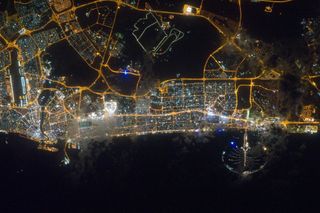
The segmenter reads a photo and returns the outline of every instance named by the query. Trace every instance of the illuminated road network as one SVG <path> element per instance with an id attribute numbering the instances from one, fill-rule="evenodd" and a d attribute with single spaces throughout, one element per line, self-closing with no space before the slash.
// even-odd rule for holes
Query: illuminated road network
<path id="1" fill-rule="evenodd" d="M 307 88 L 304 94 L 316 96 L 315 102 L 303 106 L 299 115 L 294 118 L 280 114 L 281 79 L 285 71 L 271 68 L 266 61 L 267 46 L 263 42 L 250 37 L 242 26 L 243 18 L 242 4 L 265 4 L 265 13 L 270 13 L 277 4 L 290 4 L 291 1 L 272 1 L 264 0 L 248 1 L 236 0 L 232 4 L 238 6 L 237 19 L 227 18 L 214 13 L 205 7 L 205 0 L 193 5 L 185 4 L 176 10 L 171 10 L 161 7 L 157 8 L 146 1 L 114 0 L 81 1 L 71 0 L 38 0 L 22 1 L 14 0 L 15 13 L 0 13 L 0 128 L 2 132 L 16 133 L 40 143 L 38 148 L 56 152 L 55 144 L 60 140 L 66 141 L 66 148 L 77 148 L 82 141 L 101 140 L 111 137 L 194 132 L 211 132 L 217 129 L 238 129 L 244 132 L 243 144 L 223 153 L 223 161 L 228 163 L 228 169 L 241 173 L 249 173 L 250 154 L 251 147 L 247 132 L 255 131 L 262 132 L 275 126 L 294 133 L 317 133 L 319 128 L 320 69 L 315 69 L 304 72 L 301 78 Z M 162 68 L 171 75 L 153 75 L 146 71 L 147 65 L 134 59 L 140 54 L 155 63 L 170 60 L 170 54 L 184 45 L 183 41 L 192 35 L 183 23 L 201 22 L 214 36 L 215 46 L 206 48 L 207 53 L 201 73 L 193 74 L 197 70 L 189 70 L 187 76 L 183 73 L 170 73 L 171 67 Z M 61 56 L 59 63 L 77 63 L 86 68 L 73 71 L 72 75 L 56 74 L 53 49 L 59 44 L 65 44 L 54 50 L 63 53 L 69 46 L 75 54 Z M 197 48 L 204 47 L 201 40 L 194 40 L 192 45 L 183 46 L 191 54 L 199 54 L 191 48 L 196 44 Z M 312 31 L 314 22 L 307 20 L 304 24 L 307 33 Z M 262 156 L 268 151 L 266 147 L 260 145 Z M 232 156 L 236 158 L 236 164 L 230 163 Z M 175 64 L 188 63 L 183 59 Z"/>

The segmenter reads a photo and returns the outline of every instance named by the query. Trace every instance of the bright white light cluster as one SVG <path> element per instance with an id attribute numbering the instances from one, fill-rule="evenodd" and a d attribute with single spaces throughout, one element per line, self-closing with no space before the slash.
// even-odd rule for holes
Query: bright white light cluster
<path id="1" fill-rule="evenodd" d="M 117 108 L 117 102 L 110 100 L 112 101 L 106 101 L 104 104 L 104 108 L 105 112 L 106 112 L 110 115 L 114 114 L 116 112 Z"/>

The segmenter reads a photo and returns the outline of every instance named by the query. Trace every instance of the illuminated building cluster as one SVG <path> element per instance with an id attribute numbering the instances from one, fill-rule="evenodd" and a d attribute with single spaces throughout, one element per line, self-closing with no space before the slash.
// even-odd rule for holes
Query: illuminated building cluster
<path id="1" fill-rule="evenodd" d="M 25 3 L 15 2 L 18 16 L 11 16 L 0 12 L 0 129 L 20 134 L 39 142 L 39 148 L 51 151 L 56 151 L 53 146 L 60 139 L 77 148 L 80 141 L 86 141 L 103 139 L 107 136 L 111 137 L 165 133 L 208 132 L 221 127 L 238 129 L 263 130 L 275 125 L 293 132 L 316 133 L 319 128 L 319 120 L 316 116 L 320 109 L 306 106 L 298 121 L 290 121 L 280 116 L 278 103 L 280 72 L 268 68 L 263 60 L 262 55 L 253 44 L 257 45 L 241 31 L 241 17 L 239 23 L 228 21 L 222 23 L 221 18 L 199 6 L 185 5 L 180 12 L 153 10 L 149 7 L 142 8 L 134 2 L 113 0 L 105 1 L 94 1 L 77 5 L 70 0 L 35 0 Z M 128 44 L 119 42 L 124 35 L 113 32 L 116 24 L 119 11 L 124 8 L 143 13 L 143 18 L 137 19 L 131 27 L 133 40 L 149 55 L 160 56 L 175 48 L 186 34 L 178 27 L 170 27 L 170 21 L 161 21 L 160 14 L 176 16 L 188 16 L 192 18 L 204 18 L 221 37 L 221 45 L 208 56 L 201 77 L 168 79 L 154 86 L 144 94 L 137 94 L 143 74 L 133 61 L 120 69 L 113 69 L 110 64 L 116 59 L 121 60 L 123 47 Z M 48 47 L 65 40 L 97 76 L 91 85 L 83 86 L 68 85 L 65 77 L 52 75 L 53 65 L 45 58 Z M 131 77 L 137 81 L 130 94 L 118 91 L 111 80 Z M 319 92 L 319 75 L 318 62 L 314 62 L 312 74 L 304 76 Z M 309 30 L 304 34 L 311 47 L 317 42 L 316 36 Z M 319 23 L 314 20 L 302 22 L 306 30 Z M 154 40 L 147 42 L 145 36 L 153 32 Z M 95 90 L 97 84 L 103 84 L 105 89 Z M 240 0 L 238 5 L 242 16 Z"/>

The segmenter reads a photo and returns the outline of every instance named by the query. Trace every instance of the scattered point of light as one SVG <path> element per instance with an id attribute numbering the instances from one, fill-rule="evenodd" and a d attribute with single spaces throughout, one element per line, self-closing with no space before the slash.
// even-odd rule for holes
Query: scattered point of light
<path id="1" fill-rule="evenodd" d="M 211 111 L 209 111 L 207 112 L 208 116 L 214 116 L 215 114 Z"/>
<path id="2" fill-rule="evenodd" d="M 62 159 L 63 164 L 66 165 L 70 164 L 70 158 L 69 160 L 66 156 L 63 161 Z"/>
<path id="3" fill-rule="evenodd" d="M 266 6 L 264 11 L 267 13 L 271 13 L 272 11 L 272 7 L 270 6 Z"/>
<path id="4" fill-rule="evenodd" d="M 223 128 L 218 128 L 217 131 L 219 133 L 221 133 L 225 131 Z"/>
<path id="5" fill-rule="evenodd" d="M 91 113 L 90 113 L 88 117 L 93 120 L 100 120 L 101 119 L 101 115 L 100 117 L 97 113 L 93 112 Z"/>

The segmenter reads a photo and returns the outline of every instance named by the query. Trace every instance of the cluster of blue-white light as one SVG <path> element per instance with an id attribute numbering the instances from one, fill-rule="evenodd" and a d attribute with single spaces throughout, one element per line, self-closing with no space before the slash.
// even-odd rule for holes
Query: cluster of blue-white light
<path id="1" fill-rule="evenodd" d="M 229 143 L 231 147 L 237 149 L 238 147 L 237 143 L 233 141 L 229 141 L 231 142 Z"/>

